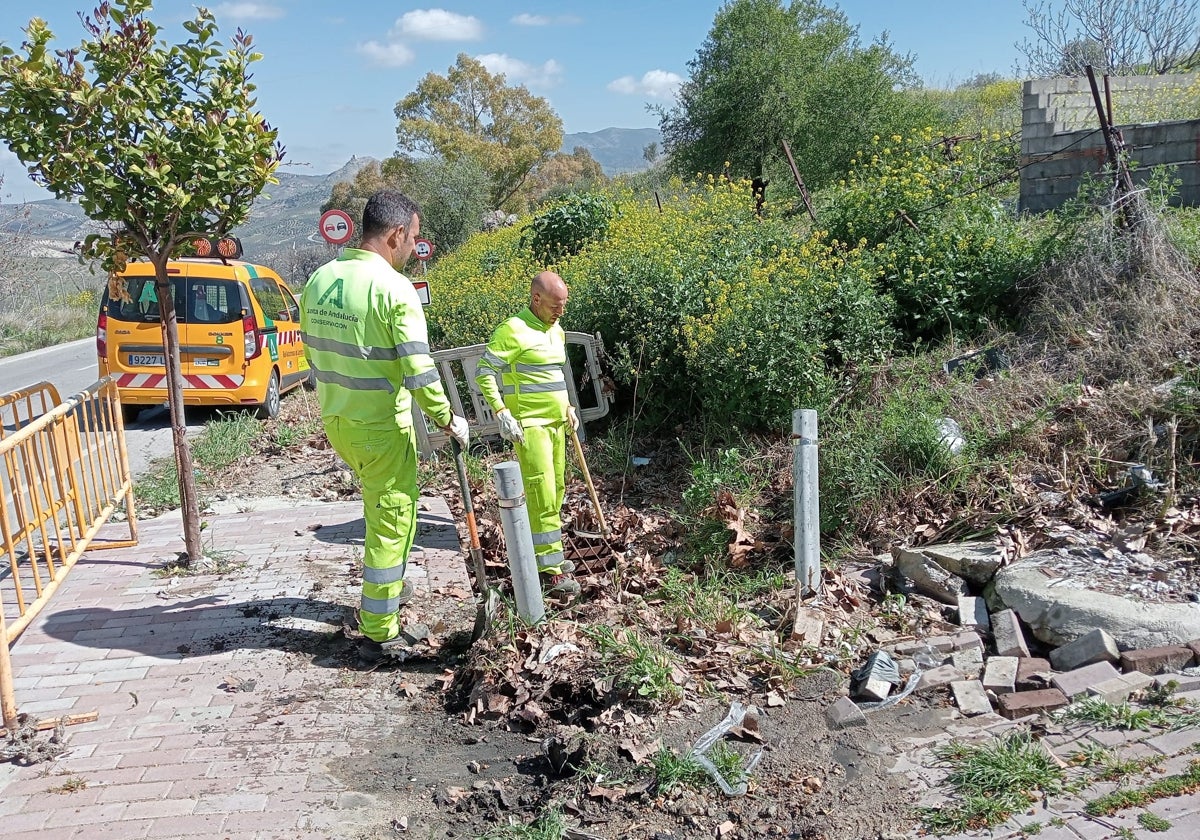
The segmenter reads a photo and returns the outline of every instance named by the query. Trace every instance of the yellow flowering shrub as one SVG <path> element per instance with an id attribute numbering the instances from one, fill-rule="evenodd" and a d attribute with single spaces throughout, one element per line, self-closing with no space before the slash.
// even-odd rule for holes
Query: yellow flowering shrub
<path id="1" fill-rule="evenodd" d="M 996 196 L 997 181 L 1010 152 L 1008 140 L 964 140 L 949 149 L 929 129 L 903 137 L 877 138 L 872 147 L 855 158 L 846 179 L 824 193 L 821 220 L 826 226 L 831 240 L 859 253 L 853 260 L 873 264 L 879 288 L 895 298 L 897 325 L 913 340 L 933 340 L 951 332 L 968 334 L 982 328 L 987 321 L 1006 318 L 1017 280 L 1030 274 L 1044 258 L 1042 239 L 1025 228 L 1008 204 Z"/>
<path id="2" fill-rule="evenodd" d="M 530 280 L 542 268 L 535 263 L 533 256 L 521 243 L 522 229 L 518 226 L 476 234 L 455 251 L 439 260 L 426 277 L 430 284 L 431 300 L 426 313 L 432 346 L 436 349 L 461 346 L 486 342 L 497 325 L 527 304 Z"/>

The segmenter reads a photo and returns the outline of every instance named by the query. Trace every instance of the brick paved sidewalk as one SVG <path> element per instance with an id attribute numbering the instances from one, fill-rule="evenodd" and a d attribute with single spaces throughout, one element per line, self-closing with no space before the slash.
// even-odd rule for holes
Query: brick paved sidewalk
<path id="1" fill-rule="evenodd" d="M 340 630 L 357 599 L 363 528 L 360 502 L 313 505 L 210 516 L 201 537 L 213 556 L 240 566 L 229 573 L 169 578 L 156 573 L 183 546 L 179 513 L 139 524 L 141 544 L 131 549 L 89 552 L 72 571 L 54 599 L 11 649 L 18 711 L 40 718 L 99 711 L 98 721 L 67 728 L 69 750 L 55 761 L 26 767 L 0 763 L 0 832 L 6 840 L 33 838 L 320 838 L 352 836 L 384 819 L 373 796 L 350 790 L 329 773 L 329 765 L 366 747 L 382 726 L 397 726 L 406 706 L 387 680 L 356 672 L 351 647 Z M 469 581 L 451 516 L 442 498 L 423 498 L 417 544 L 407 575 L 417 586 L 416 618 L 444 632 L 469 626 L 474 614 Z M 435 621 L 420 612 L 441 604 Z"/>

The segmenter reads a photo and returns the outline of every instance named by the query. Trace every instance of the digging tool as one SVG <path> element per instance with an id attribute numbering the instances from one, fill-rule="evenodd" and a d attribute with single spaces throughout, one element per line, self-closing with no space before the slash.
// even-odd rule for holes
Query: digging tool
<path id="1" fill-rule="evenodd" d="M 465 463 L 461 447 L 457 440 L 451 439 L 451 446 L 464 507 L 470 542 L 469 553 L 470 565 L 475 581 L 475 589 L 477 597 L 477 612 L 470 640 L 472 644 L 482 638 L 490 628 L 499 603 L 499 593 L 488 585 L 485 566 L 476 523 L 471 492 L 467 477 Z"/>
<path id="2" fill-rule="evenodd" d="M 572 533 L 579 537 L 594 539 L 607 539 L 611 533 L 607 525 L 599 503 L 594 485 L 576 430 L 568 424 L 568 428 L 573 444 L 579 466 L 583 473 L 593 507 L 594 514 L 600 526 L 600 533 L 594 533 L 576 530 Z"/>

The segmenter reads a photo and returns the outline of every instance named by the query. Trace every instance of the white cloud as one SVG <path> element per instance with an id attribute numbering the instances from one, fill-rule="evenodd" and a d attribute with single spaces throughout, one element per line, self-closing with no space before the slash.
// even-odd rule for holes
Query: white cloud
<path id="1" fill-rule="evenodd" d="M 265 3 L 246 2 L 220 3 L 215 10 L 218 18 L 225 17 L 235 20 L 268 20 L 282 18 L 285 12 L 280 7 Z"/>
<path id="2" fill-rule="evenodd" d="M 419 40 L 445 41 L 480 40 L 483 36 L 483 26 L 481 21 L 473 16 L 466 16 L 440 9 L 427 9 L 407 12 L 397 20 L 392 31 L 393 37 L 407 37 Z"/>
<path id="3" fill-rule="evenodd" d="M 607 89 L 617 93 L 631 95 L 643 95 L 653 99 L 672 100 L 676 97 L 683 80 L 679 75 L 672 72 L 656 69 L 647 72 L 639 79 L 632 76 L 624 76 L 614 80 L 607 85 Z"/>
<path id="4" fill-rule="evenodd" d="M 415 57 L 413 51 L 407 46 L 401 43 L 390 43 L 384 44 L 377 41 L 368 41 L 357 46 L 357 51 L 364 56 L 373 64 L 384 67 L 399 67 L 411 63 Z"/>
<path id="5" fill-rule="evenodd" d="M 582 22 L 581 18 L 571 15 L 559 15 L 552 18 L 547 16 L 527 13 L 522 13 L 511 18 L 510 22 L 516 25 L 535 27 L 555 24 L 560 25 L 575 25 Z"/>
<path id="6" fill-rule="evenodd" d="M 523 84 L 531 88 L 546 88 L 555 86 L 561 78 L 563 67 L 552 58 L 541 65 L 533 65 L 505 54 L 492 53 L 476 56 L 476 58 L 491 74 L 504 74 L 508 84 Z"/>

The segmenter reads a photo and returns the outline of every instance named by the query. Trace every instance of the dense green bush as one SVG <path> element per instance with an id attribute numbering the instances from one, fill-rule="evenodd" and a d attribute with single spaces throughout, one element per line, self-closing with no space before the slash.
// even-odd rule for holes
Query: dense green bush
<path id="1" fill-rule="evenodd" d="M 615 207 L 607 195 L 593 191 L 568 195 L 548 208 L 537 213 L 530 222 L 525 241 L 533 255 L 548 264 L 554 263 L 565 257 L 577 254 L 586 244 L 602 239 L 608 230 L 609 224 L 615 212 Z"/>

